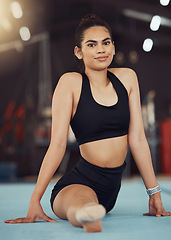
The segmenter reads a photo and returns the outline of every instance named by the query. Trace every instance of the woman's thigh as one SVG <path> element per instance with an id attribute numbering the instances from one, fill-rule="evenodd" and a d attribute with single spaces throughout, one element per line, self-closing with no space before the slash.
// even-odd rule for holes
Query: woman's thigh
<path id="1" fill-rule="evenodd" d="M 71 184 L 71 185 L 64 187 L 57 195 L 54 200 L 53 205 L 53 210 L 57 217 L 61 218 L 62 219 L 67 219 L 67 214 L 69 206 L 70 207 L 78 207 L 82 205 L 90 202 L 94 202 L 98 203 L 98 199 L 96 193 L 89 187 L 84 185 L 78 184 Z"/>

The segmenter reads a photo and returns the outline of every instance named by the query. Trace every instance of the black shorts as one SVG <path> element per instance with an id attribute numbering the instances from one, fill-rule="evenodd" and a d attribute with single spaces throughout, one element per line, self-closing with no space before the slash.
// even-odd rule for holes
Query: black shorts
<path id="1" fill-rule="evenodd" d="M 57 182 L 52 191 L 51 198 L 50 200 L 52 209 L 53 211 L 53 203 L 56 196 L 63 188 L 69 185 L 74 184 L 81 184 L 89 187 L 94 190 L 97 195 L 99 203 L 103 205 L 106 209 L 107 212 L 111 211 L 115 204 L 121 185 L 121 183 L 122 173 L 126 165 L 126 161 L 121 166 L 114 168 L 103 168 L 92 164 L 87 161 L 81 156 L 79 161 L 75 167 L 67 173 Z"/>

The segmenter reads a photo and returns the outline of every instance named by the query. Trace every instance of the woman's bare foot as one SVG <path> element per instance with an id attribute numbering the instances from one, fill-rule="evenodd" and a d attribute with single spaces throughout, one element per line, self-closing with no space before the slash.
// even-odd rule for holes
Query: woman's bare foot
<path id="1" fill-rule="evenodd" d="M 106 212 L 105 208 L 100 204 L 96 204 L 92 203 L 91 204 L 87 204 L 81 208 L 77 210 L 76 215 L 76 217 L 77 221 L 81 223 L 86 233 L 87 232 L 101 232 L 102 230 L 102 226 L 101 219 L 105 216 Z"/>
<path id="2" fill-rule="evenodd" d="M 83 227 L 85 232 L 90 233 L 97 232 L 101 232 L 102 230 L 102 224 L 101 220 L 97 220 L 99 221 L 91 222 L 87 222 L 83 223 Z"/>

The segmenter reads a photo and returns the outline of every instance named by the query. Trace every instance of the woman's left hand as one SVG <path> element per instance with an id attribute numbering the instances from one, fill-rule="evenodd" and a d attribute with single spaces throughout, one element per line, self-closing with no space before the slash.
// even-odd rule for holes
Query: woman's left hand
<path id="1" fill-rule="evenodd" d="M 149 201 L 149 212 L 147 213 L 142 214 L 145 216 L 154 216 L 158 217 L 165 216 L 171 216 L 171 212 L 166 212 L 162 204 L 161 196 L 160 193 L 156 193 L 156 194 L 150 196 Z"/>

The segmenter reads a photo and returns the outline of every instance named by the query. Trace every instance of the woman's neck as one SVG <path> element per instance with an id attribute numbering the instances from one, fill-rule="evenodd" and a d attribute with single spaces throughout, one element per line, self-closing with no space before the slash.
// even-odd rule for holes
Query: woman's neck
<path id="1" fill-rule="evenodd" d="M 107 77 L 107 67 L 106 69 L 98 71 L 89 69 L 85 69 L 85 73 L 89 79 L 89 80 L 91 84 L 92 85 L 96 87 L 102 88 L 106 87 L 109 83 L 110 81 Z"/>

